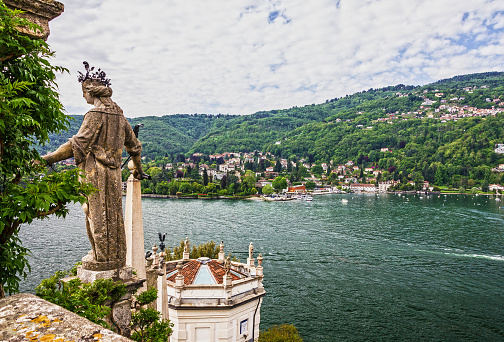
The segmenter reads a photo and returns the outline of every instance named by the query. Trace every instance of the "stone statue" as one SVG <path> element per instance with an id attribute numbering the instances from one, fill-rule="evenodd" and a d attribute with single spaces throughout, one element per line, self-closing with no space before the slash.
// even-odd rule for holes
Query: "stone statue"
<path id="1" fill-rule="evenodd" d="M 91 70 L 85 61 L 86 75 L 80 74 L 79 80 L 82 84 L 83 95 L 88 103 L 95 107 L 87 112 L 78 133 L 71 138 L 54 152 L 43 157 L 48 164 L 74 157 L 76 165 L 86 173 L 86 180 L 99 190 L 88 197 L 88 203 L 83 204 L 83 209 L 86 216 L 86 227 L 92 250 L 82 260 L 83 269 L 94 271 L 104 271 L 117 269 L 125 266 L 126 258 L 126 241 L 122 210 L 121 167 L 123 146 L 134 162 L 133 176 L 138 179 L 144 178 L 141 163 L 141 144 L 136 137 L 131 126 L 125 118 L 121 109 L 116 103 L 111 100 L 112 90 L 109 86 L 111 81 L 105 78 L 105 73 L 99 69 L 96 73 L 90 75 Z"/>
<path id="2" fill-rule="evenodd" d="M 189 253 L 189 241 L 187 236 L 186 239 L 184 243 L 184 253 Z"/>
<path id="3" fill-rule="evenodd" d="M 230 272 L 231 264 L 230 256 L 228 256 L 225 260 L 224 264 L 225 274 L 226 276 L 229 275 Z"/>
<path id="4" fill-rule="evenodd" d="M 252 242 L 251 242 L 249 246 L 249 259 L 252 259 L 253 257 L 253 252 L 254 248 Z"/>

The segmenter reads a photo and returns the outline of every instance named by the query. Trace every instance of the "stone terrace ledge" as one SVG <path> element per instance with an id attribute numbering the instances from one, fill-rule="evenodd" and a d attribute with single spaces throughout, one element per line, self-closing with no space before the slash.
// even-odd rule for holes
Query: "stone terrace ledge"
<path id="1" fill-rule="evenodd" d="M 0 342 L 6 341 L 15 342 L 19 341 L 44 342 L 61 342 L 98 341 L 131 342 L 131 340 L 91 322 L 90 321 L 56 305 L 46 301 L 32 294 L 18 294 L 0 300 Z"/>

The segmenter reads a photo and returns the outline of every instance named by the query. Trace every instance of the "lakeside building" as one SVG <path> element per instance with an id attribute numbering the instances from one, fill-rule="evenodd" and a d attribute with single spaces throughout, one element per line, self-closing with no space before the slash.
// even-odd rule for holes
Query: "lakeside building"
<path id="1" fill-rule="evenodd" d="M 352 183 L 349 188 L 350 188 L 351 191 L 358 192 L 364 192 L 375 193 L 377 190 L 376 186 L 373 184 L 366 184 L 356 183 Z"/>
<path id="2" fill-rule="evenodd" d="M 263 286 L 263 271 L 261 254 L 257 259 L 258 263 L 257 268 L 252 254 L 253 248 L 252 242 L 249 247 L 249 257 L 246 263 L 230 261 L 229 257 L 225 259 L 222 242 L 218 259 L 211 259 L 204 257 L 196 259 L 189 259 L 188 248 L 184 253 L 183 259 L 172 261 L 166 263 L 166 278 L 168 309 L 168 317 L 174 325 L 172 334 L 170 338 L 170 342 L 192 342 L 203 341 L 222 342 L 255 341 L 259 335 L 260 311 L 263 297 L 266 293 Z"/>
<path id="3" fill-rule="evenodd" d="M 288 193 L 304 193 L 306 192 L 306 188 L 305 185 L 297 185 L 293 186 L 289 186 L 287 190 Z"/>
<path id="4" fill-rule="evenodd" d="M 378 184 L 378 188 L 379 192 L 383 193 L 388 191 L 388 190 L 391 186 L 395 186 L 398 182 L 394 181 L 386 181 L 382 182 L 379 182 Z"/>

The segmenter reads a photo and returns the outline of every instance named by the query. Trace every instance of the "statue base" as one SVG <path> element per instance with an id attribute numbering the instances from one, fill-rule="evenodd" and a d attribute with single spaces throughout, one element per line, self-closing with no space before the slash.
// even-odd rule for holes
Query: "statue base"
<path id="1" fill-rule="evenodd" d="M 114 303 L 109 301 L 104 304 L 111 308 L 111 313 L 103 319 L 112 327 L 114 331 L 126 337 L 130 337 L 131 331 L 131 307 L 132 295 L 140 288 L 141 288 L 146 279 L 141 279 L 133 275 L 133 271 L 132 267 L 126 266 L 115 270 L 97 271 L 84 269 L 81 265 L 77 269 L 77 277 L 84 283 L 91 283 L 99 279 L 111 279 L 115 281 L 119 281 L 126 286 L 126 294 Z"/>
<path id="2" fill-rule="evenodd" d="M 77 277 L 84 283 L 91 283 L 98 279 L 111 279 L 115 281 L 119 280 L 124 281 L 130 280 L 133 278 L 132 267 L 127 266 L 117 269 L 113 270 L 101 271 L 94 271 L 85 269 L 82 267 L 78 267 L 77 272 Z"/>
<path id="3" fill-rule="evenodd" d="M 124 267 L 126 263 L 125 258 L 120 260 L 105 261 L 105 262 L 96 261 L 93 256 L 92 251 L 89 251 L 87 255 L 82 258 L 82 268 L 86 270 L 93 271 L 105 271 L 116 270 Z"/>

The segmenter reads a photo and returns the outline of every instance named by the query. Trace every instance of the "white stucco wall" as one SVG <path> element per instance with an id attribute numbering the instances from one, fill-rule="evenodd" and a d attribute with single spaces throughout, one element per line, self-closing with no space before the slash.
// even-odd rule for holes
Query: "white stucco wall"
<path id="1" fill-rule="evenodd" d="M 254 330 L 254 340 L 258 337 L 259 332 L 261 297 L 233 308 L 225 309 L 182 309 L 176 310 L 172 308 L 169 309 L 169 316 L 172 323 L 174 323 L 174 332 L 169 340 L 172 342 L 228 342 L 247 341 L 252 338 L 252 330 Z M 240 324 L 246 320 L 247 329 L 240 334 Z M 257 307 L 257 311 L 254 325 L 254 313 Z M 246 341 L 243 337 L 244 333 L 247 337 Z"/>

